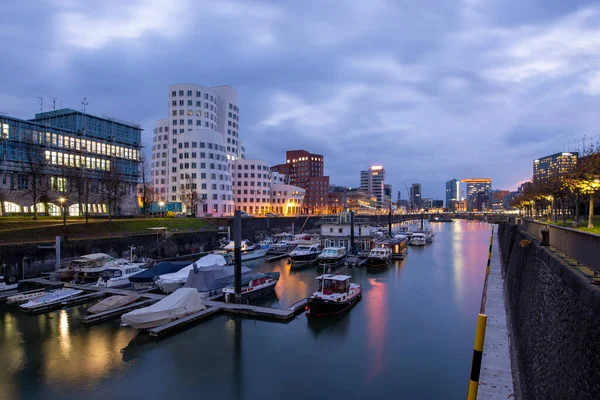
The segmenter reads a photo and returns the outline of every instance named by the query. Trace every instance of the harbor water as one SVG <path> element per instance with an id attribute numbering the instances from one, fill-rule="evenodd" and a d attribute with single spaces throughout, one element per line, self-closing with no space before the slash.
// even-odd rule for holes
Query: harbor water
<path id="1" fill-rule="evenodd" d="M 362 268 L 340 268 L 335 271 L 347 274 L 363 286 L 363 299 L 345 315 L 315 319 L 301 314 L 289 323 L 271 322 L 242 317 L 219 315 L 158 341 L 131 328 L 120 327 L 118 319 L 83 329 L 78 319 L 90 305 L 77 306 L 37 316 L 27 315 L 14 306 L 0 304 L 0 399 L 258 399 L 306 400 L 311 399 L 462 399 L 466 397 L 475 330 L 486 266 L 491 225 L 481 222 L 457 220 L 451 223 L 432 223 L 436 241 L 422 248 L 411 248 L 405 261 L 396 261 L 388 268 L 377 270 Z M 278 271 L 282 274 L 274 296 L 260 302 L 260 306 L 287 307 L 315 291 L 315 277 L 322 272 L 313 267 L 293 271 L 286 259 L 268 264 L 260 260 L 246 264 L 257 271 Z"/>

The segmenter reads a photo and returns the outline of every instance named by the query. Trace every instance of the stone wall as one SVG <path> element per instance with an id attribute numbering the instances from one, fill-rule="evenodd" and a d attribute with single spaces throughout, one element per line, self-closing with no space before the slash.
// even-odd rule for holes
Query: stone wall
<path id="1" fill-rule="evenodd" d="M 502 253 L 511 339 L 512 352 L 517 362 L 520 398 L 529 399 L 600 399 L 600 287 L 591 284 L 591 280 L 565 261 L 565 257 L 548 248 L 540 246 L 539 241 L 521 231 L 515 225 L 499 224 L 499 241 Z M 529 244 L 520 242 L 525 239 L 532 240 Z"/>

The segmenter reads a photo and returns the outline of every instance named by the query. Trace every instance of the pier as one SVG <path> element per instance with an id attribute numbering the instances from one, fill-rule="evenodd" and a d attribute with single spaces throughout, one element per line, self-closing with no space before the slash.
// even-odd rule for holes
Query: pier
<path id="1" fill-rule="evenodd" d="M 90 325 L 100 323 L 112 319 L 119 317 L 123 314 L 127 312 L 131 311 L 135 309 L 148 306 L 158 301 L 159 300 L 153 299 L 148 299 L 146 300 L 140 301 L 121 307 L 105 311 L 100 313 L 90 314 L 81 317 L 81 321 L 83 325 Z"/>
<path id="2" fill-rule="evenodd" d="M 106 293 L 92 293 L 83 295 L 76 296 L 40 305 L 36 307 L 30 308 L 23 311 L 34 315 L 39 314 L 58 309 L 75 305 L 83 304 L 106 296 Z"/>

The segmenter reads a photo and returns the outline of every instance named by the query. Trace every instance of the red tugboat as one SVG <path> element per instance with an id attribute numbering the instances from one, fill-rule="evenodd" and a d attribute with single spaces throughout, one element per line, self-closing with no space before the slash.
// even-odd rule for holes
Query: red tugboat
<path id="1" fill-rule="evenodd" d="M 360 284 L 350 283 L 351 276 L 336 274 L 325 274 L 316 278 L 318 281 L 318 291 L 314 292 L 309 298 L 307 306 L 310 315 L 315 316 L 322 316 L 339 314 L 349 309 L 361 299 L 362 295 L 362 288 Z"/>

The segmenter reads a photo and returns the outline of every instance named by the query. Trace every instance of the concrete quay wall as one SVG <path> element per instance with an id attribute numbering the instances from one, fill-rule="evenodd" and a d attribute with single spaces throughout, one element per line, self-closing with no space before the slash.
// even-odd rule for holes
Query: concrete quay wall
<path id="1" fill-rule="evenodd" d="M 515 380 L 518 399 L 600 399 L 600 287 L 592 284 L 590 277 L 581 272 L 574 261 L 554 248 L 541 246 L 537 239 L 513 225 L 504 223 L 499 225 L 499 238 L 502 255 L 502 266 L 505 279 L 509 325 L 511 336 L 511 353 L 518 369 L 518 375 Z"/>

